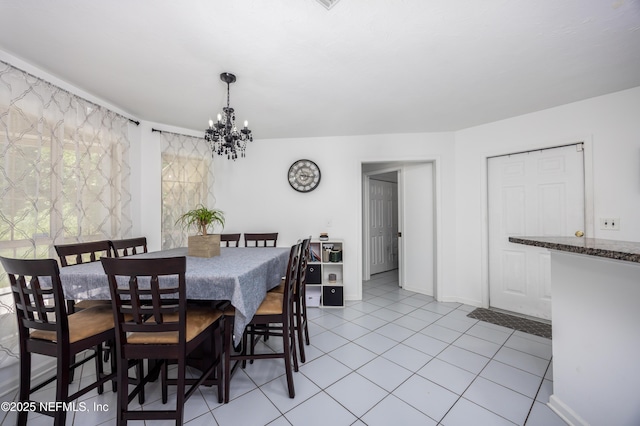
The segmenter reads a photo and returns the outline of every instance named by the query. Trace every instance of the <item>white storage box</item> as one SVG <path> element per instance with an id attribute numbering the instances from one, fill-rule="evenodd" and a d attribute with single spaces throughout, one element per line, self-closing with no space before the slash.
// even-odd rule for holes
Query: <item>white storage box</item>
<path id="1" fill-rule="evenodd" d="M 321 299 L 321 286 L 311 286 L 307 285 L 306 290 L 306 303 L 307 307 L 319 307 Z"/>

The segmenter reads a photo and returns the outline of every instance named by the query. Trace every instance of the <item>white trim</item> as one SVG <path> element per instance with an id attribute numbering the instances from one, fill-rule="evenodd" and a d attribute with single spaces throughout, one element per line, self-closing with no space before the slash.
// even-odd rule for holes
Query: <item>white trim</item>
<path id="1" fill-rule="evenodd" d="M 563 420 L 567 423 L 572 426 L 580 425 L 589 426 L 589 424 L 570 408 L 557 397 L 552 394 L 549 399 L 547 406 L 559 416 Z"/>

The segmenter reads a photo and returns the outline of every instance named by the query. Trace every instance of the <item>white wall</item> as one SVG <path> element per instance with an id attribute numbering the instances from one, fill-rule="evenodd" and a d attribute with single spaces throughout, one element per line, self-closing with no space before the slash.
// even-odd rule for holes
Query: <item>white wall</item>
<path id="1" fill-rule="evenodd" d="M 592 206 L 596 226 L 586 227 L 587 236 L 619 240 L 640 241 L 640 223 L 637 219 L 640 203 L 640 87 L 586 100 L 460 131 L 455 133 L 455 190 L 456 262 L 464 267 L 458 268 L 454 279 L 458 301 L 476 304 L 487 301 L 486 220 L 486 158 L 489 156 L 558 145 L 579 141 L 585 141 L 585 158 L 587 202 Z M 604 231 L 599 229 L 598 220 L 601 216 L 620 218 L 621 231 Z"/>
<path id="2" fill-rule="evenodd" d="M 227 221 L 225 232 L 279 231 L 278 245 L 288 245 L 305 236 L 319 236 L 320 232 L 328 232 L 330 237 L 344 240 L 344 267 L 345 297 L 349 299 L 360 298 L 360 280 L 362 275 L 361 220 L 361 163 L 380 160 L 401 161 L 437 159 L 442 166 L 442 202 L 444 237 L 449 243 L 444 245 L 443 252 L 444 276 L 450 283 L 455 271 L 454 227 L 451 219 L 455 211 L 453 194 L 454 188 L 453 133 L 434 133 L 321 138 L 256 140 L 247 147 L 247 157 L 233 162 L 218 157 L 215 162 L 216 180 L 214 186 L 217 207 L 225 211 Z M 317 189 L 309 193 L 298 193 L 288 185 L 287 174 L 290 165 L 300 158 L 307 158 L 316 162 L 321 170 L 321 182 Z"/>

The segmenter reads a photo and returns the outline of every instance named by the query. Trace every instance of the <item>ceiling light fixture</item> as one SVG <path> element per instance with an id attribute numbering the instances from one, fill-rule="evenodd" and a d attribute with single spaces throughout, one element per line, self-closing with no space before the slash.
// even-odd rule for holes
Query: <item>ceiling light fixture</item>
<path id="1" fill-rule="evenodd" d="M 220 79 L 227 84 L 227 106 L 223 108 L 223 113 L 217 115 L 217 123 L 209 119 L 209 127 L 205 131 L 205 140 L 208 141 L 212 152 L 212 157 L 216 153 L 219 155 L 226 155 L 228 159 L 236 160 L 239 151 L 241 157 L 245 157 L 245 152 L 247 141 L 253 141 L 251 130 L 248 129 L 248 121 L 244 121 L 244 128 L 238 131 L 235 124 L 235 116 L 234 109 L 229 106 L 229 85 L 237 80 L 235 75 L 227 72 L 220 74 Z"/>

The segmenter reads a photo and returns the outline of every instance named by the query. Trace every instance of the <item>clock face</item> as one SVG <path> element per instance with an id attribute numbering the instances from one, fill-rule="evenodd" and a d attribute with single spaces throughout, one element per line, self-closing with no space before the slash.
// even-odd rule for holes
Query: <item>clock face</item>
<path id="1" fill-rule="evenodd" d="M 288 176 L 288 180 L 292 188 L 300 192 L 310 192 L 318 186 L 321 176 L 320 170 L 316 164 L 312 161 L 303 159 L 293 163 L 289 169 Z"/>

